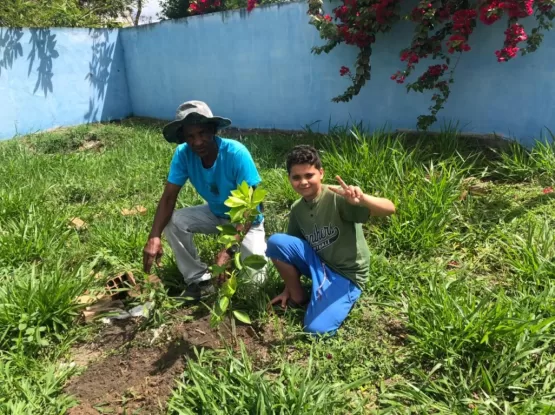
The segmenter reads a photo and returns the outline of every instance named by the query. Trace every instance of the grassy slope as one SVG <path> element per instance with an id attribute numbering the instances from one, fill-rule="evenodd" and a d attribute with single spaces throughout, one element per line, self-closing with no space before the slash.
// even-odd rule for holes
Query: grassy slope
<path id="1" fill-rule="evenodd" d="M 321 147 L 328 180 L 336 174 L 370 192 L 392 198 L 399 211 L 393 218 L 369 221 L 367 235 L 373 254 L 371 274 L 364 295 L 337 336 L 329 340 L 309 340 L 300 333 L 300 314 L 289 311 L 282 317 L 267 313 L 264 303 L 282 288 L 275 273 L 262 292 L 242 298 L 259 325 L 275 327 L 278 333 L 267 375 L 231 356 L 207 353 L 191 363 L 183 378 L 184 386 L 177 390 L 169 405 L 173 413 L 219 413 L 227 408 L 244 408 L 244 413 L 318 413 L 548 413 L 555 397 L 555 357 L 553 317 L 555 313 L 555 198 L 541 190 L 555 184 L 555 148 L 539 146 L 531 156 L 516 147 L 493 162 L 471 154 L 449 133 L 411 147 L 383 134 L 370 137 L 339 131 L 327 138 L 306 133 L 298 136 L 254 136 L 244 139 L 260 169 L 270 194 L 267 206 L 267 234 L 285 229 L 287 208 L 296 197 L 289 187 L 283 167 L 285 153 L 294 143 L 309 142 Z M 166 175 L 173 148 L 162 140 L 159 126 L 129 121 L 121 125 L 86 126 L 0 143 L 0 306 L 0 413 L 60 413 L 72 400 L 58 393 L 71 370 L 57 368 L 55 361 L 80 331 L 71 325 L 78 310 L 72 300 L 87 287 L 95 287 L 90 270 L 106 275 L 128 268 L 141 277 L 141 253 Z M 158 308 L 151 325 L 170 319 L 175 302 L 162 291 L 157 293 Z M 180 288 L 170 249 L 166 249 L 164 278 L 171 290 Z M 209 260 L 215 247 L 213 237 L 197 237 L 200 254 Z M 179 207 L 202 203 L 189 185 L 180 195 Z M 146 216 L 122 216 L 119 210 L 141 204 L 149 210 Z M 101 150 L 77 151 L 84 141 L 100 140 Z M 73 216 L 86 221 L 87 229 L 77 231 L 67 226 Z M 482 177 L 495 180 L 482 183 L 461 200 L 461 192 L 477 184 Z M 195 379 L 203 379 L 204 400 L 193 385 Z"/>

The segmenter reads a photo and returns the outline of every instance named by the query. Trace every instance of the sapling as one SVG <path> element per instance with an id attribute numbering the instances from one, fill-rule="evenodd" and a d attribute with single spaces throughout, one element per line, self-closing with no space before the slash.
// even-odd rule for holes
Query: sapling
<path id="1" fill-rule="evenodd" d="M 212 327 L 218 326 L 227 315 L 230 321 L 233 337 L 236 338 L 235 319 L 247 324 L 252 324 L 249 316 L 243 311 L 233 309 L 232 299 L 237 290 L 242 278 L 248 275 L 249 271 L 254 272 L 262 270 L 266 264 L 266 259 L 259 255 L 251 255 L 242 257 L 241 252 L 236 252 L 228 264 L 221 266 L 215 264 L 210 267 L 212 275 L 223 276 L 224 281 L 219 288 L 216 302 L 211 309 L 211 316 L 210 323 Z M 228 214 L 230 218 L 230 222 L 224 225 L 218 226 L 219 233 L 218 242 L 226 250 L 236 244 L 240 246 L 252 223 L 260 213 L 258 209 L 268 192 L 260 187 L 255 188 L 249 187 L 247 183 L 243 181 L 237 188 L 231 192 L 231 196 L 225 201 L 225 205 L 231 208 Z"/>

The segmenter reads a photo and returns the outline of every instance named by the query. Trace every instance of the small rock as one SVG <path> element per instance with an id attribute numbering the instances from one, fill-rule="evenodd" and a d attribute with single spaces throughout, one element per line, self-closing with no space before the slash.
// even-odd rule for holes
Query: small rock
<path id="1" fill-rule="evenodd" d="M 70 220 L 71 227 L 72 226 L 77 230 L 86 229 L 87 225 L 83 220 L 77 217 L 75 217 Z"/>

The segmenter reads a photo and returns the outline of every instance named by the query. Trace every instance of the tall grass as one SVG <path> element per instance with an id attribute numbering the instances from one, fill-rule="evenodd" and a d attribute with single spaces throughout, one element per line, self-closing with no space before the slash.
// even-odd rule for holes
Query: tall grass
<path id="1" fill-rule="evenodd" d="M 439 162 L 422 160 L 418 147 L 410 149 L 405 147 L 400 139 L 390 134 L 378 133 L 371 135 L 355 131 L 351 136 L 339 137 L 323 148 L 323 164 L 330 178 L 338 174 L 351 183 L 360 187 L 368 193 L 390 198 L 397 207 L 397 212 L 383 224 L 370 228 L 370 238 L 375 237 L 377 245 L 388 253 L 395 254 L 406 252 L 422 252 L 441 246 L 449 237 L 449 226 L 456 217 L 455 204 L 460 195 L 460 183 L 467 169 L 462 158 L 454 156 Z"/>
<path id="2" fill-rule="evenodd" d="M 0 350 L 10 350 L 33 355 L 41 348 L 47 346 L 52 342 L 61 342 L 77 316 L 80 306 L 75 300 L 90 284 L 90 278 L 84 276 L 82 269 L 70 274 L 61 270 L 45 271 L 34 266 L 30 267 L 24 266 L 4 275 L 0 281 Z"/>
<path id="3" fill-rule="evenodd" d="M 535 141 L 534 145 L 530 150 L 516 142 L 512 142 L 509 147 L 508 151 L 499 152 L 499 160 L 494 165 L 494 169 L 493 176 L 499 178 L 511 181 L 530 181 L 534 179 L 542 180 L 548 182 L 553 183 L 555 175 L 555 137 L 550 133 L 551 142 L 547 139 Z"/>
<path id="4" fill-rule="evenodd" d="M 77 402 L 72 397 L 64 395 L 60 395 L 60 391 L 69 377 L 74 373 L 74 369 L 70 367 L 61 367 L 57 364 L 41 362 L 40 364 L 28 359 L 23 359 L 19 356 L 8 354 L 0 354 L 0 415 L 32 415 L 36 414 L 55 415 L 63 414 Z"/>
<path id="5" fill-rule="evenodd" d="M 330 414 L 345 413 L 346 410 L 353 414 L 362 413 L 361 408 L 349 410 L 351 406 L 346 392 L 364 383 L 364 379 L 348 384 L 333 384 L 322 381 L 319 375 L 312 369 L 312 357 L 308 360 L 307 367 L 292 366 L 284 362 L 274 371 L 256 370 L 242 343 L 240 356 L 236 357 L 228 350 L 226 356 L 220 358 L 202 351 L 196 353 L 195 360 L 190 360 L 177 389 L 169 403 L 169 414 L 197 414 L 202 413 L 218 415 L 239 413 L 267 415 L 272 414 L 316 414 L 323 413 Z"/>
<path id="6" fill-rule="evenodd" d="M 284 157 L 294 144 L 311 143 L 321 151 L 328 184 L 335 184 L 335 174 L 371 194 L 392 198 L 398 211 L 390 218 L 369 220 L 364 229 L 372 253 L 369 280 L 352 312 L 333 340 L 309 340 L 298 334 L 302 324 L 302 311 L 287 310 L 283 315 L 267 311 L 266 300 L 284 288 L 274 269 L 270 270 L 270 280 L 262 289 L 250 287 L 238 295 L 245 306 L 257 310 L 255 326 L 269 351 L 263 363 L 242 352 L 201 351 L 190 360 L 170 401 L 170 413 L 262 413 L 273 414 L 350 413 L 548 414 L 555 397 L 555 322 L 555 244 L 553 226 L 555 199 L 541 190 L 554 184 L 555 149 L 552 143 L 539 143 L 530 150 L 515 145 L 488 160 L 485 152 L 466 144 L 455 130 L 447 128 L 439 137 L 410 138 L 379 131 L 371 134 L 358 128 L 335 128 L 329 136 L 307 134 L 241 137 L 241 141 L 250 149 L 269 194 L 265 208 L 267 234 L 285 231 L 289 206 L 298 197 L 287 180 Z M 91 268 L 105 276 L 128 269 L 141 279 L 141 253 L 167 174 L 173 147 L 164 141 L 158 125 L 144 125 L 131 120 L 121 125 L 82 126 L 0 144 L 0 175 L 5 179 L 0 189 L 0 354 L 0 413 L 63 413 L 72 402 L 60 393 L 69 372 L 53 365 L 50 358 L 66 345 L 80 309 L 75 300 L 85 289 L 103 283 L 87 276 Z M 157 307 L 151 325 L 171 321 L 175 304 L 164 290 L 170 287 L 179 293 L 183 287 L 170 249 L 166 247 L 162 270 L 155 269 L 164 279 L 166 288 L 155 291 Z M 217 252 L 213 236 L 197 236 L 196 241 L 203 260 L 211 261 Z M 189 184 L 181 190 L 178 208 L 203 203 Z M 120 210 L 138 205 L 148 208 L 144 216 L 123 217 Z M 484 178 L 490 179 L 484 194 L 463 191 Z M 86 229 L 74 230 L 68 221 L 77 216 L 87 223 Z M 101 144 L 90 151 L 83 146 L 92 140 Z"/>

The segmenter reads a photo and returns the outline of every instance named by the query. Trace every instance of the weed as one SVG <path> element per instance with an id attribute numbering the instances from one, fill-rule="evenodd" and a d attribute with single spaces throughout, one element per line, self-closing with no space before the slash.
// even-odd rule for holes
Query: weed
<path id="1" fill-rule="evenodd" d="M 169 414 L 196 414 L 200 413 L 221 414 L 243 413 L 270 414 L 295 414 L 322 413 L 331 414 L 342 413 L 351 406 L 345 393 L 365 383 L 364 378 L 349 384 L 335 384 L 323 381 L 312 369 L 312 358 L 308 358 L 307 367 L 293 366 L 283 363 L 273 371 L 265 370 L 256 370 L 242 343 L 240 358 L 236 358 L 229 350 L 225 356 L 219 358 L 213 354 L 195 350 L 197 361 L 189 360 L 187 368 L 180 383 L 169 403 Z M 360 409 L 355 410 L 351 414 L 362 413 Z"/>

